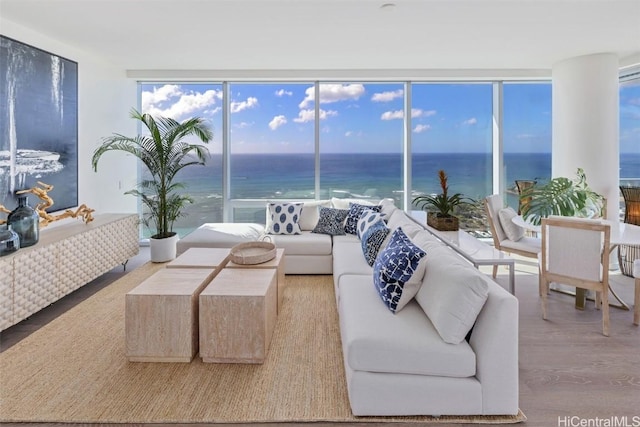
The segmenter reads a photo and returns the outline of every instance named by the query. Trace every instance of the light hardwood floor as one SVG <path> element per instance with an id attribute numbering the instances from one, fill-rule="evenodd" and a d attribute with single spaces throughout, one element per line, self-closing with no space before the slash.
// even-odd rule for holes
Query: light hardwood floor
<path id="1" fill-rule="evenodd" d="M 605 425 L 620 425 L 626 416 L 627 425 L 640 425 L 640 328 L 632 324 L 632 312 L 614 308 L 610 309 L 611 337 L 601 335 L 601 313 L 594 308 L 594 303 L 589 301 L 584 311 L 574 310 L 571 296 L 552 292 L 549 296 L 549 321 L 542 320 L 537 284 L 537 269 L 532 259 L 518 258 L 516 269 L 516 295 L 520 302 L 520 340 L 519 344 L 520 370 L 520 407 L 527 417 L 526 425 L 536 426 Z M 126 274 L 119 267 L 20 323 L 0 333 L 0 352 L 5 350 L 86 298 Z M 633 302 L 633 280 L 615 271 L 611 271 L 612 288 L 629 304 Z M 148 248 L 141 248 L 141 253 L 127 264 L 127 272 L 143 264 L 148 260 Z M 500 268 L 497 281 L 506 288 L 508 277 L 506 270 Z M 338 423 L 313 423 L 317 427 L 353 425 Z M 25 427 L 29 424 L 21 423 L 13 426 Z M 371 427 L 384 425 L 367 423 Z M 490 275 L 490 268 L 483 270 Z M 294 423 L 287 426 L 303 425 Z"/>

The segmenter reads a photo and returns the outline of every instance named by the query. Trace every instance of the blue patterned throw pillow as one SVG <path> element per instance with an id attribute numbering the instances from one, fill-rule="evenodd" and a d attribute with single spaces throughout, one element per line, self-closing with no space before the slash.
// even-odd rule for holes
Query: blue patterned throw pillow
<path id="1" fill-rule="evenodd" d="M 334 236 L 337 235 L 344 235 L 344 223 L 349 211 L 344 209 L 337 209 L 324 207 L 320 207 L 319 214 L 319 220 L 312 232 L 313 233 L 326 234 Z"/>
<path id="2" fill-rule="evenodd" d="M 373 277 L 374 285 L 382 300 L 394 314 L 405 306 L 416 294 L 421 286 L 425 271 L 425 262 L 426 252 L 411 242 L 399 226 L 393 233 L 388 244 L 378 255 L 374 264 Z"/>
<path id="3" fill-rule="evenodd" d="M 271 222 L 268 231 L 271 234 L 301 234 L 301 230 L 298 223 L 303 205 L 302 203 L 269 203 L 268 209 L 270 214 Z"/>
<path id="4" fill-rule="evenodd" d="M 361 239 L 361 245 L 364 257 L 367 262 L 370 266 L 374 265 L 376 258 L 383 243 L 390 231 L 382 219 L 378 219 L 375 223 L 371 224 L 364 233 Z"/>
<path id="5" fill-rule="evenodd" d="M 362 240 L 364 234 L 367 230 L 370 227 L 384 216 L 379 212 L 369 209 L 365 209 L 362 213 L 357 223 L 357 234 L 358 238 Z"/>
<path id="6" fill-rule="evenodd" d="M 350 203 L 349 212 L 347 216 L 344 228 L 345 233 L 350 234 L 357 235 L 357 231 L 358 221 L 365 210 L 371 210 L 377 212 L 381 212 L 381 206 L 368 206 L 355 203 Z"/>

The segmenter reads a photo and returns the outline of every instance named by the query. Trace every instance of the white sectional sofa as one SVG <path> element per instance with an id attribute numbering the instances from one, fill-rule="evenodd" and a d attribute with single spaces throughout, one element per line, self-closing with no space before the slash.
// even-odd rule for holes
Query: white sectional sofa
<path id="1" fill-rule="evenodd" d="M 349 399 L 353 414 L 359 416 L 448 415 L 514 415 L 518 413 L 518 300 L 488 276 L 475 269 L 446 245 L 440 242 L 405 213 L 387 201 L 383 201 L 381 210 L 390 233 L 399 228 L 426 255 L 420 262 L 424 264 L 415 295 L 400 309 L 394 312 L 384 303 L 374 278 L 380 271 L 379 255 L 373 267 L 365 259 L 360 238 L 352 234 L 331 236 L 303 230 L 301 234 L 272 236 L 276 245 L 285 248 L 287 274 L 333 274 Z M 335 201 L 331 206 L 344 207 L 344 201 Z M 308 209 L 315 212 L 323 201 Z M 389 242 L 387 238 L 379 251 Z"/>

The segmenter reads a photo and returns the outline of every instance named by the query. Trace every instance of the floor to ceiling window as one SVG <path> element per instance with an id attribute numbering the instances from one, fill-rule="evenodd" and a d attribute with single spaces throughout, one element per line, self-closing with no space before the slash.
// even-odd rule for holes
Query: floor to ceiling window
<path id="1" fill-rule="evenodd" d="M 549 180 L 551 176 L 552 107 L 551 90 L 551 84 L 547 82 L 505 83 L 503 87 L 503 156 L 505 184 L 508 205 L 518 210 L 518 197 L 515 185 L 516 180 L 540 182 Z"/>
<path id="2" fill-rule="evenodd" d="M 412 194 L 415 195 L 439 193 L 440 189 L 437 174 L 439 170 L 443 170 L 448 174 L 449 193 L 459 193 L 478 201 L 492 193 L 492 83 L 413 83 L 412 87 L 411 100 Z M 464 228 L 483 228 L 483 224 L 467 222 Z"/>
<path id="3" fill-rule="evenodd" d="M 412 148 L 406 156 L 411 163 L 410 197 L 440 192 L 437 171 L 444 168 L 449 177 L 449 190 L 479 200 L 493 192 L 493 122 L 496 104 L 502 112 L 502 125 L 496 129 L 501 133 L 503 152 L 500 188 L 506 189 L 508 204 L 517 208 L 515 180 L 548 180 L 551 174 L 551 82 L 503 82 L 501 102 L 493 97 L 497 82 L 231 82 L 224 85 L 220 83 L 140 83 L 142 111 L 172 117 L 178 120 L 197 115 L 208 120 L 214 131 L 214 139 L 209 145 L 211 157 L 204 168 L 192 168 L 182 178 L 195 202 L 184 210 L 186 214 L 175 226 L 182 236 L 204 222 L 264 222 L 264 201 L 276 199 L 323 199 L 333 197 L 354 197 L 375 200 L 387 197 L 393 198 L 398 206 L 405 206 L 403 161 L 405 142 Z M 622 81 L 620 88 L 620 183 L 640 184 L 640 79 Z M 227 163 L 223 161 L 223 152 L 227 153 Z"/>
<path id="4" fill-rule="evenodd" d="M 315 121 L 313 101 L 308 106 L 306 100 L 314 85 L 310 83 L 231 83 L 229 87 L 229 134 L 230 170 L 229 177 L 230 199 L 268 200 L 279 199 L 314 199 L 315 177 Z M 232 216 L 235 222 L 265 222 L 264 203 L 259 206 L 234 206 Z"/>
<path id="5" fill-rule="evenodd" d="M 319 83 L 319 119 L 320 163 L 320 198 L 359 198 L 378 200 L 385 198 L 394 198 L 397 206 L 402 206 L 402 170 L 404 97 L 403 92 L 404 85 L 399 83 Z M 314 96 L 313 87 L 310 87 L 303 106 L 313 112 Z"/>
<path id="6" fill-rule="evenodd" d="M 185 191 L 193 198 L 193 203 L 185 205 L 184 216 L 178 218 L 174 226 L 174 230 L 183 236 L 205 222 L 221 222 L 223 217 L 222 164 L 222 85 L 207 83 L 182 83 L 178 84 L 160 83 L 145 83 L 140 85 L 140 92 L 141 112 L 169 117 L 179 121 L 196 116 L 204 118 L 212 128 L 214 136 L 212 141 L 207 145 L 211 155 L 205 166 L 186 168 L 178 173 L 176 180 L 185 184 Z M 143 237 L 148 237 L 149 230 L 143 229 Z M 186 140 L 193 143 L 199 142 L 195 137 L 192 141 Z"/>
<path id="7" fill-rule="evenodd" d="M 623 81 L 620 86 L 620 179 L 621 185 L 627 185 L 640 186 L 640 77 Z"/>

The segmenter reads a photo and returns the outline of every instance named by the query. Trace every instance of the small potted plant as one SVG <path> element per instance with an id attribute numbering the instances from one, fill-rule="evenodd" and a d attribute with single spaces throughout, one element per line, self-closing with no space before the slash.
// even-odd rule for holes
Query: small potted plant
<path id="1" fill-rule="evenodd" d="M 594 191 L 588 186 L 585 173 L 582 168 L 578 168 L 574 180 L 564 177 L 557 177 L 542 185 L 537 184 L 527 189 L 521 194 L 520 199 L 528 199 L 522 206 L 522 215 L 525 220 L 535 225 L 540 225 L 542 218 L 552 215 L 590 218 L 603 216 L 605 205 L 605 198 Z"/>
<path id="2" fill-rule="evenodd" d="M 455 231 L 459 229 L 459 220 L 455 213 L 458 208 L 464 206 L 472 206 L 475 202 L 473 199 L 467 198 L 460 193 L 448 194 L 447 173 L 443 170 L 439 170 L 438 175 L 442 192 L 436 195 L 425 195 L 419 196 L 413 199 L 413 204 L 427 212 L 427 225 L 441 231 Z"/>

